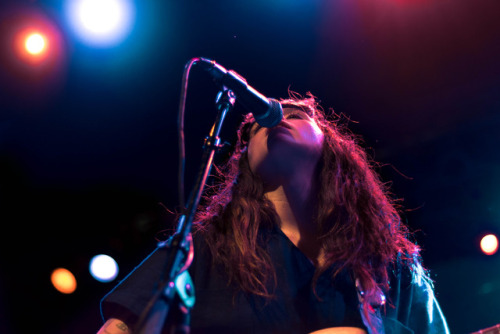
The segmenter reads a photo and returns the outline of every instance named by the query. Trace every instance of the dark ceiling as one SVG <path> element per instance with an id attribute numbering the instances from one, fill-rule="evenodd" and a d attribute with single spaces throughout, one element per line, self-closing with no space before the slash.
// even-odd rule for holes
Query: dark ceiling
<path id="1" fill-rule="evenodd" d="M 379 171 L 397 197 L 404 199 L 404 217 L 423 249 L 424 261 L 436 280 L 436 291 L 453 333 L 468 333 L 500 323 L 500 261 L 497 255 L 486 257 L 479 252 L 476 241 L 484 231 L 500 233 L 500 54 L 500 2 L 493 0 L 384 0 L 194 1 L 137 2 L 136 24 L 129 38 L 118 47 L 102 50 L 83 45 L 67 28 L 60 1 L 4 1 L 0 10 L 2 50 L 9 50 L 8 38 L 25 11 L 39 12 L 50 19 L 60 32 L 61 48 L 59 57 L 50 69 L 38 70 L 15 61 L 8 51 L 0 54 L 0 186 L 2 238 L 0 289 L 1 333 L 90 333 L 100 327 L 99 300 L 116 282 L 103 284 L 92 280 L 87 271 L 89 258 L 99 252 L 113 255 L 121 265 L 120 279 L 154 247 L 157 232 L 172 225 L 177 204 L 178 157 L 177 120 L 182 75 L 186 62 L 195 57 L 209 58 L 245 77 L 250 85 L 269 97 L 287 97 L 289 89 L 304 95 L 311 91 L 326 110 L 330 109 L 351 119 L 350 128 L 364 138 L 363 144 L 375 159 L 383 164 Z M 187 191 L 198 171 L 202 143 L 215 118 L 216 85 L 196 65 L 191 72 L 186 105 Z M 79 288 L 74 295 L 60 295 L 49 284 L 50 271 L 60 265 L 74 271 L 79 279 Z M 232 142 L 243 110 L 238 103 L 223 125 L 222 140 Z"/>

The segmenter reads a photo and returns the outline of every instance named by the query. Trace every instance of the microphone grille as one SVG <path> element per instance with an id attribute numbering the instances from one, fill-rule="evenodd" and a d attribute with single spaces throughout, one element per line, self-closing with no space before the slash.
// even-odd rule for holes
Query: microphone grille
<path id="1" fill-rule="evenodd" d="M 283 118 L 283 112 L 281 103 L 274 99 L 268 99 L 269 103 L 269 109 L 265 114 L 261 115 L 254 115 L 256 122 L 260 125 L 264 127 L 271 128 L 279 124 Z"/>

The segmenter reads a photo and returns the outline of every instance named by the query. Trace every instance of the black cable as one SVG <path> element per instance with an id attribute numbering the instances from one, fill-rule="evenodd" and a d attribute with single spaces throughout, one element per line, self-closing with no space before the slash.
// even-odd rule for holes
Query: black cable
<path id="1" fill-rule="evenodd" d="M 180 207 L 184 212 L 185 208 L 185 188 L 184 184 L 185 170 L 185 159 L 186 161 L 185 152 L 184 127 L 184 119 L 186 100 L 187 91 L 188 85 L 188 79 L 190 70 L 193 65 L 201 59 L 199 58 L 192 58 L 185 66 L 182 81 L 180 99 L 178 114 L 178 136 L 179 154 L 178 177 L 178 194 Z"/>

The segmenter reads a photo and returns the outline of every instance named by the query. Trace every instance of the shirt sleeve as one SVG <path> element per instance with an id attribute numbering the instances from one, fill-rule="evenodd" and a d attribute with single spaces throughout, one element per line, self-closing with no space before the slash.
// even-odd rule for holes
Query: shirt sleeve
<path id="1" fill-rule="evenodd" d="M 428 277 L 423 273 L 421 268 L 417 268 L 414 273 L 414 278 L 412 283 L 413 295 L 410 313 L 409 326 L 412 329 L 417 333 L 440 334 L 449 334 L 449 329 L 444 315 L 434 293 L 434 288 L 432 283 Z"/>
<path id="2" fill-rule="evenodd" d="M 168 253 L 166 248 L 157 248 L 151 253 L 121 281 L 101 300 L 101 313 L 104 321 L 110 318 L 117 318 L 125 322 L 129 326 L 133 326 L 140 316 L 157 289 L 160 281 Z"/>
<path id="3" fill-rule="evenodd" d="M 388 303 L 383 307 L 377 309 L 372 312 L 366 318 L 361 312 L 366 325 L 368 319 L 375 327 L 375 329 L 369 328 L 368 333 L 399 334 L 450 334 L 447 322 L 434 293 L 434 287 L 432 281 L 424 270 L 420 263 L 405 266 L 399 265 L 397 270 L 391 272 L 391 288 L 388 292 Z"/>

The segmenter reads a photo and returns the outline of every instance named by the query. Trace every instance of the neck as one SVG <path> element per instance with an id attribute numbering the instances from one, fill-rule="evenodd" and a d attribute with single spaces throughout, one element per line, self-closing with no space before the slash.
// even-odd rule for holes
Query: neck
<path id="1" fill-rule="evenodd" d="M 270 200 L 274 205 L 277 213 L 280 219 L 280 226 L 282 230 L 299 230 L 305 232 L 315 230 L 314 217 L 314 200 L 313 192 L 308 185 L 301 184 L 295 186 L 285 185 L 281 185 L 274 189 L 265 193 L 266 198 Z"/>
<path id="2" fill-rule="evenodd" d="M 301 177 L 294 181 L 281 184 L 266 192 L 265 196 L 273 203 L 280 220 L 280 228 L 289 239 L 315 264 L 319 263 L 320 246 L 317 240 L 317 229 L 315 213 L 315 205 L 317 201 L 317 188 L 313 174 L 307 178 Z"/>

